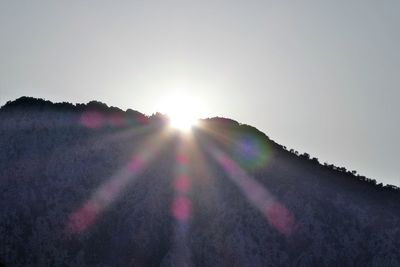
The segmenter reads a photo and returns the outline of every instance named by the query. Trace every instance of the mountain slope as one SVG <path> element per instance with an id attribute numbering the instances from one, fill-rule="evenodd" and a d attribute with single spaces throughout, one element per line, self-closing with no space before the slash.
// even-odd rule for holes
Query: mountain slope
<path id="1" fill-rule="evenodd" d="M 297 155 L 288 151 L 254 128 L 228 119 L 218 118 L 203 120 L 191 135 L 184 136 L 168 129 L 165 118 L 158 114 L 148 117 L 136 111 L 111 108 L 100 102 L 91 102 L 87 105 L 57 104 L 42 100 L 24 97 L 8 103 L 0 109 L 0 185 L 0 261 L 9 266 L 400 266 L 400 192 L 396 187 L 379 185 L 373 180 L 351 174 L 342 168 L 320 165 L 316 159 L 310 160 L 308 155 Z"/>

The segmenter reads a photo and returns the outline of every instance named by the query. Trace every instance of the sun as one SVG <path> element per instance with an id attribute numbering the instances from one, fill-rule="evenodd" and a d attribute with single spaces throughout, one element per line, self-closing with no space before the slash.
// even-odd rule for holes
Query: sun
<path id="1" fill-rule="evenodd" d="M 181 94 L 174 94 L 164 99 L 162 104 L 163 108 L 162 112 L 166 114 L 169 118 L 170 122 L 170 126 L 175 129 L 185 132 L 189 132 L 197 123 L 201 115 L 201 106 L 197 98 L 193 96 Z"/>
<path id="2" fill-rule="evenodd" d="M 196 125 L 197 122 L 198 121 L 191 116 L 186 114 L 176 114 L 172 116 L 170 116 L 170 124 L 173 128 L 186 132 L 190 131 L 192 128 L 192 126 Z"/>

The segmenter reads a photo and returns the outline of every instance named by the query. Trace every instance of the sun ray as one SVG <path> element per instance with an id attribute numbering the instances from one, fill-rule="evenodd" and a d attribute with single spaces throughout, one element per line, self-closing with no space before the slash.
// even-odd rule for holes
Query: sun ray
<path id="1" fill-rule="evenodd" d="M 108 132 L 100 135 L 92 136 L 88 137 L 85 141 L 85 143 L 78 143 L 68 146 L 68 150 L 76 154 L 82 154 L 87 153 L 88 148 L 91 147 L 95 148 L 107 145 L 108 146 L 113 144 L 117 142 L 121 142 L 127 140 L 132 140 L 132 138 L 137 138 L 142 137 L 150 133 L 155 129 L 155 125 L 148 124 L 148 125 L 141 126 L 137 128 L 132 128 L 130 127 L 125 129 L 121 129 L 115 132 L 108 133 Z M 56 147 L 52 154 L 61 154 L 65 153 L 65 148 L 59 149 Z"/>
<path id="2" fill-rule="evenodd" d="M 189 229 L 193 206 L 189 195 L 192 186 L 192 182 L 190 169 L 191 165 L 189 162 L 190 155 L 188 152 L 188 140 L 181 135 L 178 140 L 176 155 L 175 154 L 176 163 L 175 174 L 172 182 L 174 191 L 174 196 L 171 205 L 171 214 L 174 219 L 174 234 L 173 265 L 180 266 L 192 266 L 190 255 L 190 250 L 187 243 L 187 233 Z"/>
<path id="3" fill-rule="evenodd" d="M 165 131 L 160 132 L 162 133 L 157 133 L 148 138 L 139 149 L 138 152 L 133 155 L 131 159 L 120 171 L 115 174 L 107 181 L 100 186 L 91 196 L 87 201 L 76 210 L 71 213 L 68 218 L 66 229 L 69 233 L 80 233 L 85 231 L 94 224 L 98 216 L 109 206 L 115 201 L 118 196 L 124 189 L 128 183 L 133 181 L 149 163 L 160 151 L 165 144 L 167 135 Z"/>
<path id="4" fill-rule="evenodd" d="M 207 145 L 206 149 L 211 156 L 212 156 L 228 175 L 228 176 L 241 191 L 251 204 L 259 210 L 267 220 L 271 226 L 279 232 L 287 236 L 291 234 L 294 229 L 294 217 L 289 210 L 277 201 L 273 195 L 261 184 L 251 177 L 226 154 L 215 146 Z"/>

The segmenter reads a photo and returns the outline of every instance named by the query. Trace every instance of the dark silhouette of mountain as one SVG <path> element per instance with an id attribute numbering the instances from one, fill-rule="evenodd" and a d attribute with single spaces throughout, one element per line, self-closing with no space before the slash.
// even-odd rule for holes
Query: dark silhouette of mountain
<path id="1" fill-rule="evenodd" d="M 372 180 L 345 169 L 326 164 L 322 166 L 316 159 L 281 146 L 253 127 L 225 118 L 204 119 L 188 136 L 169 129 L 166 118 L 160 113 L 148 116 L 133 110 L 126 111 L 94 101 L 87 104 L 53 103 L 40 99 L 22 97 L 3 106 L 0 110 L 0 260 L 6 266 L 400 266 L 400 191 L 396 186 L 378 184 Z"/>

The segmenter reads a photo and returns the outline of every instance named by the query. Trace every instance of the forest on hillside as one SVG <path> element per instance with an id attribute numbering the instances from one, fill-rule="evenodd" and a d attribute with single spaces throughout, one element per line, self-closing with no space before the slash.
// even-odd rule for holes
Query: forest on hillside
<path id="1" fill-rule="evenodd" d="M 301 154 L 276 143 L 255 128 L 226 118 L 204 119 L 189 139 L 167 129 L 167 118 L 159 113 L 148 116 L 134 110 L 124 110 L 95 101 L 86 104 L 54 103 L 41 99 L 22 97 L 3 106 L 0 110 L 0 234 L 0 262 L 6 266 L 400 266 L 400 190 L 396 186 L 377 184 L 375 180 L 358 175 L 353 171 L 327 164 L 321 164 L 307 153 Z"/>

